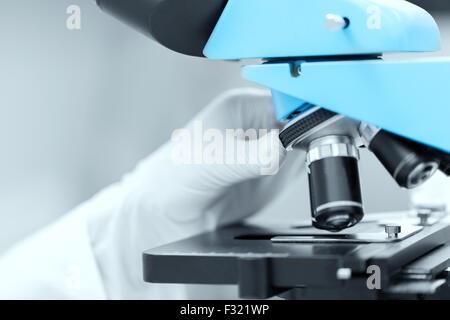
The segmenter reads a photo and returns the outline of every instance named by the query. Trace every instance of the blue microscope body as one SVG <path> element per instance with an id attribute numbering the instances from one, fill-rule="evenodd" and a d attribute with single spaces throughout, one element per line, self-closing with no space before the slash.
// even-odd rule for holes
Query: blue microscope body
<path id="1" fill-rule="evenodd" d="M 380 127 L 386 130 L 449 152 L 450 148 L 450 98 L 447 94 L 450 82 L 450 58 L 382 59 L 381 53 L 431 52 L 440 50 L 440 32 L 430 13 L 404 0 L 329 0 L 305 1 L 291 0 L 229 0 L 204 50 L 205 56 L 212 59 L 238 59 L 249 58 L 274 59 L 274 62 L 244 66 L 243 71 L 244 78 L 271 89 L 273 93 L 277 117 L 281 122 L 307 102 Z M 346 19 L 347 23 L 334 31 L 326 27 L 326 18 L 329 13 Z M 297 75 L 292 73 L 292 65 L 301 70 Z M 364 60 L 358 56 L 375 56 Z M 346 60 L 338 58 L 347 56 Z"/>
<path id="2" fill-rule="evenodd" d="M 450 225 L 436 221 L 430 222 L 429 218 L 446 212 L 445 207 L 417 207 L 417 216 L 404 225 L 382 223 L 378 221 L 358 224 L 364 216 L 358 170 L 359 148 L 366 147 L 373 152 L 401 187 L 414 188 L 426 181 L 438 170 L 450 176 L 450 58 L 397 58 L 383 54 L 433 52 L 441 48 L 439 28 L 431 15 L 419 7 L 403 0 L 95 0 L 101 8 L 172 50 L 183 54 L 220 60 L 254 59 L 242 68 L 242 77 L 271 90 L 277 118 L 284 126 L 279 138 L 287 149 L 298 148 L 306 151 L 306 156 L 311 206 L 312 224 L 288 227 L 248 225 L 234 225 L 146 251 L 143 256 L 144 281 L 161 283 L 238 284 L 240 296 L 246 298 L 265 298 L 277 295 L 290 299 L 397 299 L 450 298 L 449 256 L 450 252 Z M 374 264 L 381 269 L 381 290 L 369 290 L 366 284 L 366 269 Z"/>
<path id="3" fill-rule="evenodd" d="M 286 148 L 303 148 L 307 153 L 307 158 L 313 223 L 316 228 L 338 231 L 358 223 L 363 217 L 359 180 L 356 164 L 344 160 L 352 157 L 360 159 L 354 144 L 368 147 L 379 159 L 401 187 L 413 188 L 425 182 L 439 168 L 449 175 L 450 127 L 447 122 L 450 117 L 450 100 L 446 94 L 450 78 L 450 58 L 383 59 L 383 53 L 432 52 L 441 48 L 438 26 L 430 14 L 419 7 L 403 0 L 320 0 L 316 1 L 280 0 L 229 0 L 204 49 L 204 55 L 211 59 L 264 59 L 262 64 L 247 65 L 242 69 L 244 78 L 271 89 L 278 120 L 288 123 L 279 137 Z M 316 106 L 357 121 L 339 124 L 322 110 L 310 110 Z M 441 152 L 434 160 L 426 146 Z M 334 151 L 340 148 L 348 149 L 342 152 Z M 344 142 L 342 136 L 351 137 Z M 315 128 L 307 128 L 312 122 Z M 338 173 L 346 170 L 346 176 Z"/>

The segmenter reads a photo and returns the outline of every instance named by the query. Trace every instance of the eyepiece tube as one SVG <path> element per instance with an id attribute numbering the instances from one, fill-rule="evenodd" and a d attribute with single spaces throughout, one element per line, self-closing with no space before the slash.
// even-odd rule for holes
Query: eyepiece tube
<path id="1" fill-rule="evenodd" d="M 220 17 L 227 2 L 227 0 L 125 0 L 96 0 L 99 7 L 105 12 L 111 15 L 159 43 L 169 49 L 184 54 L 194 56 L 203 57 L 203 50 L 216 24 Z"/>
<path id="2" fill-rule="evenodd" d="M 360 130 L 361 135 L 365 141 L 367 147 L 372 151 L 387 170 L 400 186 L 409 189 L 415 188 L 423 183 L 431 177 L 440 166 L 440 161 L 431 152 L 427 152 L 427 148 L 421 144 L 379 129 L 371 125 L 361 123 Z"/>
<path id="3" fill-rule="evenodd" d="M 312 219 L 313 224 L 316 228 L 323 229 L 330 231 L 339 231 L 357 224 L 363 217 L 363 210 L 358 169 L 359 152 L 354 143 L 352 138 L 344 136 L 328 136 L 313 141 L 310 145 L 307 155 L 307 161 L 310 196 Z"/>

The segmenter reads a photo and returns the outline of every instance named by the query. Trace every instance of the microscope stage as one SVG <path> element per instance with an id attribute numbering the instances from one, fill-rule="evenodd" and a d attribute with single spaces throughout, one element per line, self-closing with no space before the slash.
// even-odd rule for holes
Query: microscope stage
<path id="1" fill-rule="evenodd" d="M 233 225 L 149 250 L 144 253 L 144 278 L 146 282 L 200 284 L 239 284 L 241 297 L 250 297 L 265 298 L 293 288 L 342 288 L 347 280 L 365 284 L 371 266 L 378 266 L 381 272 L 381 288 L 392 288 L 398 277 L 407 273 L 409 264 L 448 244 L 450 237 L 450 225 L 439 223 L 429 226 L 402 225 L 402 230 L 397 237 L 387 237 L 384 225 L 377 222 L 367 222 L 338 233 L 332 233 L 304 226 L 268 228 L 256 225 Z M 429 272 L 437 273 L 444 272 L 449 265 L 448 258 L 439 253 L 437 267 L 433 264 L 419 275 L 425 277 Z M 433 279 L 425 287 L 437 286 Z"/>

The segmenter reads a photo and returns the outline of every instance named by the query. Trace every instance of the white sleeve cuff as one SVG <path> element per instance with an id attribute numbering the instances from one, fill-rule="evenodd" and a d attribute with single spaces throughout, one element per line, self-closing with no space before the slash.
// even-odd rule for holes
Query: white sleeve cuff
<path id="1" fill-rule="evenodd" d="M 0 258 L 0 299 L 105 299 L 105 293 L 99 272 L 89 239 L 85 212 L 81 210 L 75 210 L 69 214 L 15 246 Z"/>

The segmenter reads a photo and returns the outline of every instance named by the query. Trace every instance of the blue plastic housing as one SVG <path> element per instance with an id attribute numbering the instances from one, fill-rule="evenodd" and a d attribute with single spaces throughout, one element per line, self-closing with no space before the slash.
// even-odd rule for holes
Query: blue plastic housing
<path id="1" fill-rule="evenodd" d="M 300 101 L 306 101 L 347 116 L 379 126 L 386 130 L 435 147 L 450 152 L 450 58 L 428 58 L 424 59 L 394 60 L 385 61 L 381 59 L 371 60 L 304 62 L 292 62 L 301 65 L 301 75 L 296 77 L 291 73 L 292 65 L 288 62 L 243 66 L 243 77 L 249 80 L 285 95 L 285 99 L 275 100 L 275 106 L 280 120 L 297 109 Z"/>
<path id="2" fill-rule="evenodd" d="M 432 16 L 420 7 L 403 0 L 229 0 L 211 36 L 204 49 L 204 55 L 211 59 L 225 59 L 267 58 L 368 54 L 394 52 L 408 52 L 435 51 L 440 49 L 440 34 L 436 23 Z M 325 25 L 326 14 L 334 14 L 349 19 L 348 28 L 336 31 L 328 30 Z"/>
<path id="3" fill-rule="evenodd" d="M 229 0 L 204 50 L 205 56 L 214 59 L 272 58 L 268 63 L 243 67 L 244 78 L 271 89 L 278 119 L 284 120 L 310 103 L 329 109 L 352 118 L 370 123 L 392 132 L 446 151 L 450 153 L 450 58 L 385 61 L 381 59 L 370 60 L 369 55 L 393 52 L 420 52 L 440 50 L 440 34 L 436 23 L 431 15 L 419 7 L 403 0 Z M 349 22 L 346 26 L 332 30 L 326 27 L 325 21 L 329 13 Z M 292 72 L 300 65 L 301 73 Z M 356 56 L 367 56 L 357 60 Z M 273 58 L 283 58 L 282 62 Z"/>

